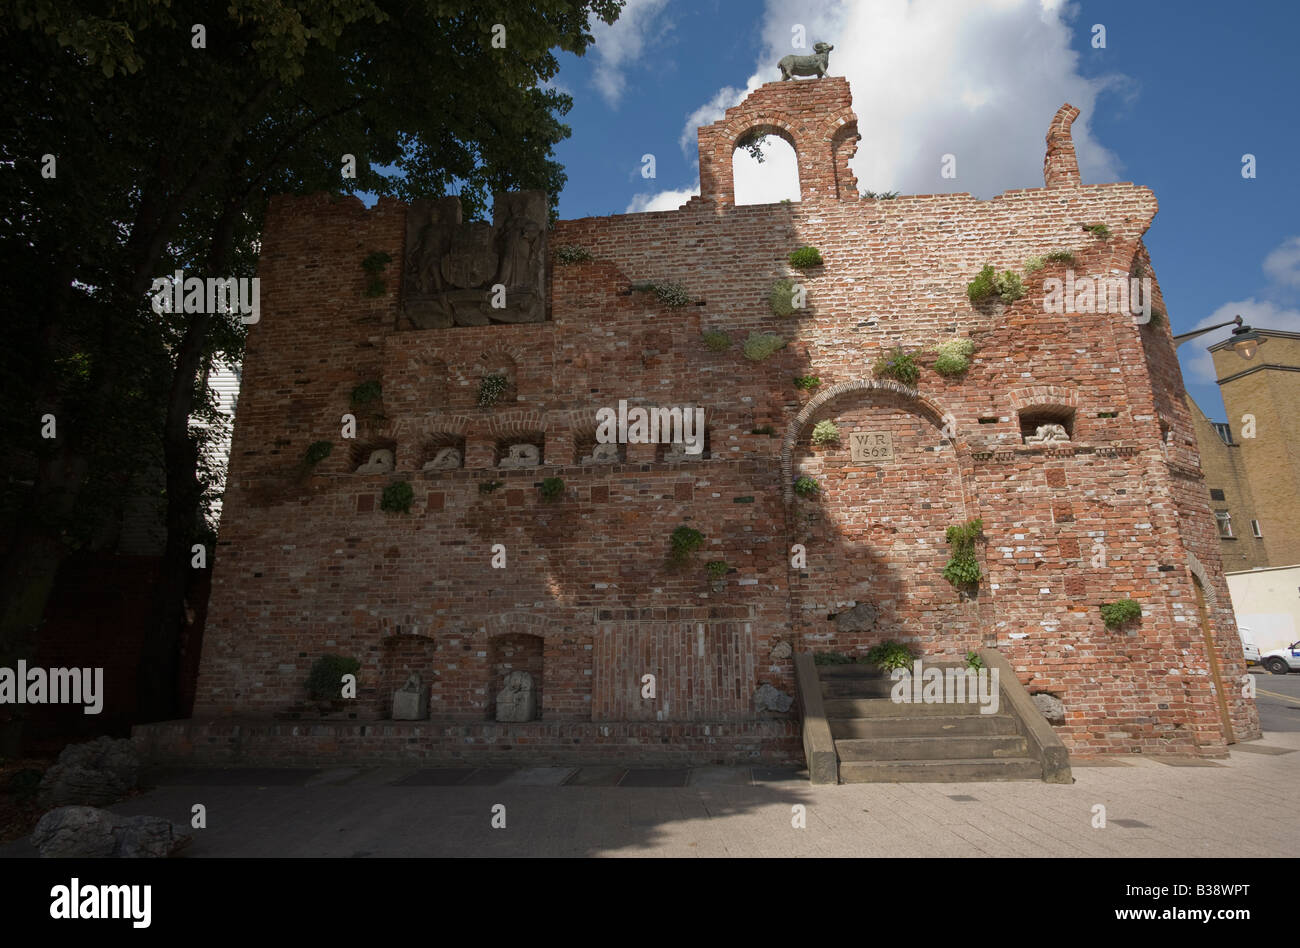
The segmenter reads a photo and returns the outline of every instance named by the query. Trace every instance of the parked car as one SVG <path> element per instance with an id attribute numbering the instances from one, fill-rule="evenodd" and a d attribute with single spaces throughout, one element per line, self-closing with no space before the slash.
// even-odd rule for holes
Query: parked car
<path id="1" fill-rule="evenodd" d="M 1271 651 L 1262 656 L 1262 664 L 1273 674 L 1286 674 L 1290 671 L 1300 670 L 1300 640 L 1284 648 Z"/>
<path id="2" fill-rule="evenodd" d="M 1238 630 L 1240 639 L 1242 643 L 1244 656 L 1248 666 L 1261 663 L 1261 657 L 1258 646 L 1254 643 L 1250 628 L 1244 627 L 1239 627 Z"/>

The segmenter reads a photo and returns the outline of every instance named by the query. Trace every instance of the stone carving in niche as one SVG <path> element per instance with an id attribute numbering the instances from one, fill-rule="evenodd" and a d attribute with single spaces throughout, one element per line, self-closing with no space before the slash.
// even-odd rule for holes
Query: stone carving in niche
<path id="1" fill-rule="evenodd" d="M 536 716 L 536 694 L 532 675 L 525 671 L 516 670 L 511 672 L 506 676 L 503 689 L 496 695 L 496 721 L 501 722 L 525 722 L 533 720 Z"/>
<path id="2" fill-rule="evenodd" d="M 443 447 L 438 450 L 433 459 L 425 463 L 422 467 L 423 471 L 456 469 L 460 468 L 462 463 L 462 456 L 460 451 L 453 447 Z"/>
<path id="3" fill-rule="evenodd" d="M 393 694 L 392 720 L 425 720 L 428 716 L 428 690 L 422 687 L 421 675 L 413 672 L 402 687 Z"/>
<path id="4" fill-rule="evenodd" d="M 540 451 L 537 445 L 525 443 L 510 444 L 507 456 L 502 458 L 498 464 L 499 469 L 519 469 L 537 467 L 540 463 Z"/>
<path id="5" fill-rule="evenodd" d="M 619 461 L 618 445 L 614 443 L 596 443 L 593 448 L 592 454 L 581 459 L 581 464 L 613 464 Z"/>
<path id="6" fill-rule="evenodd" d="M 407 212 L 406 257 L 403 278 L 403 310 L 413 326 L 420 329 L 545 321 L 545 270 L 547 254 L 548 200 L 544 191 L 524 191 L 494 195 L 493 222 L 462 222 L 460 201 L 454 197 L 413 202 Z M 494 285 L 504 286 L 504 308 L 493 308 Z"/>
<path id="7" fill-rule="evenodd" d="M 389 449 L 380 449 L 371 452 L 369 460 L 358 467 L 355 473 L 362 474 L 390 473 L 394 470 L 395 464 L 394 452 Z"/>
<path id="8" fill-rule="evenodd" d="M 1046 424 L 1037 426 L 1035 435 L 1025 435 L 1024 444 L 1035 444 L 1068 443 L 1070 439 L 1065 427 L 1059 424 Z"/>

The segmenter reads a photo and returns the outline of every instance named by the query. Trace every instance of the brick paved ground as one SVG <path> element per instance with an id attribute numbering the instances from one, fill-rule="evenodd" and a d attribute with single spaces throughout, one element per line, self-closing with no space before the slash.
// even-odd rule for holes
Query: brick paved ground
<path id="1" fill-rule="evenodd" d="M 811 786 L 796 773 L 752 768 L 703 768 L 669 771 L 575 768 L 428 770 L 387 769 L 194 771 L 159 774 L 156 789 L 113 808 L 127 814 L 157 814 L 187 823 L 194 802 L 207 807 L 208 828 L 197 833 L 187 856 L 721 856 L 1136 856 L 1277 857 L 1300 853 L 1300 821 L 1294 788 L 1300 775 L 1300 733 L 1269 733 L 1263 741 L 1234 746 L 1230 760 L 1219 762 L 1143 758 L 1076 761 L 1072 787 L 1031 782 Z M 506 829 L 491 829 L 492 806 L 506 806 Z M 792 806 L 806 806 L 806 829 L 791 827 Z M 31 855 L 30 847 L 24 841 L 0 849 L 3 856 Z M 1106 806 L 1106 828 L 1092 828 L 1092 807 Z"/>

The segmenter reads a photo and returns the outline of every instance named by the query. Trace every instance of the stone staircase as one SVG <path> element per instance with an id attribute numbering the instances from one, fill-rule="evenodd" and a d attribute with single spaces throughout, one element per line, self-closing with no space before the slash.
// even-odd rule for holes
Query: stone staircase
<path id="1" fill-rule="evenodd" d="M 872 665 L 813 665 L 810 655 L 799 655 L 797 664 L 801 707 L 804 713 L 804 744 L 814 782 L 866 783 L 871 782 L 966 782 L 1020 780 L 1071 781 L 1066 753 L 1009 668 L 999 672 L 1001 691 L 997 713 L 981 714 L 978 702 L 940 704 L 896 703 L 889 698 L 895 683 Z M 958 667 L 953 663 L 925 662 L 925 667 Z"/>

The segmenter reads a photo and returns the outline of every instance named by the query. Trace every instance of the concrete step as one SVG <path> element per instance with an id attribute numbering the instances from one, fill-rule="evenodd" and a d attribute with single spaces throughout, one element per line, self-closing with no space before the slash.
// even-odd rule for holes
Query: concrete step
<path id="1" fill-rule="evenodd" d="M 820 681 L 820 687 L 823 698 L 889 698 L 896 683 L 888 678 L 842 678 Z"/>
<path id="2" fill-rule="evenodd" d="M 845 664 L 843 665 L 825 665 L 817 666 L 818 675 L 821 680 L 840 679 L 887 678 L 877 665 Z"/>
<path id="3" fill-rule="evenodd" d="M 841 763 L 848 761 L 885 761 L 954 760 L 1027 757 L 1028 749 L 1025 739 L 1018 735 L 967 736 L 935 736 L 898 737 L 836 740 L 835 747 Z"/>
<path id="4" fill-rule="evenodd" d="M 823 701 L 827 719 L 914 716 L 979 715 L 979 703 L 936 703 L 932 704 L 896 703 L 885 697 L 871 698 L 828 698 Z"/>
<path id="5" fill-rule="evenodd" d="M 1042 765 L 1038 761 L 1027 758 L 997 758 L 954 760 L 844 761 L 839 764 L 840 783 L 908 782 L 935 783 L 1027 780 L 1042 780 Z"/>
<path id="6" fill-rule="evenodd" d="M 1018 733 L 1017 723 L 1011 715 L 999 713 L 990 715 L 903 715 L 892 717 L 839 718 L 828 719 L 832 737 L 838 740 L 901 737 L 948 736 L 980 736 L 1013 735 Z"/>

